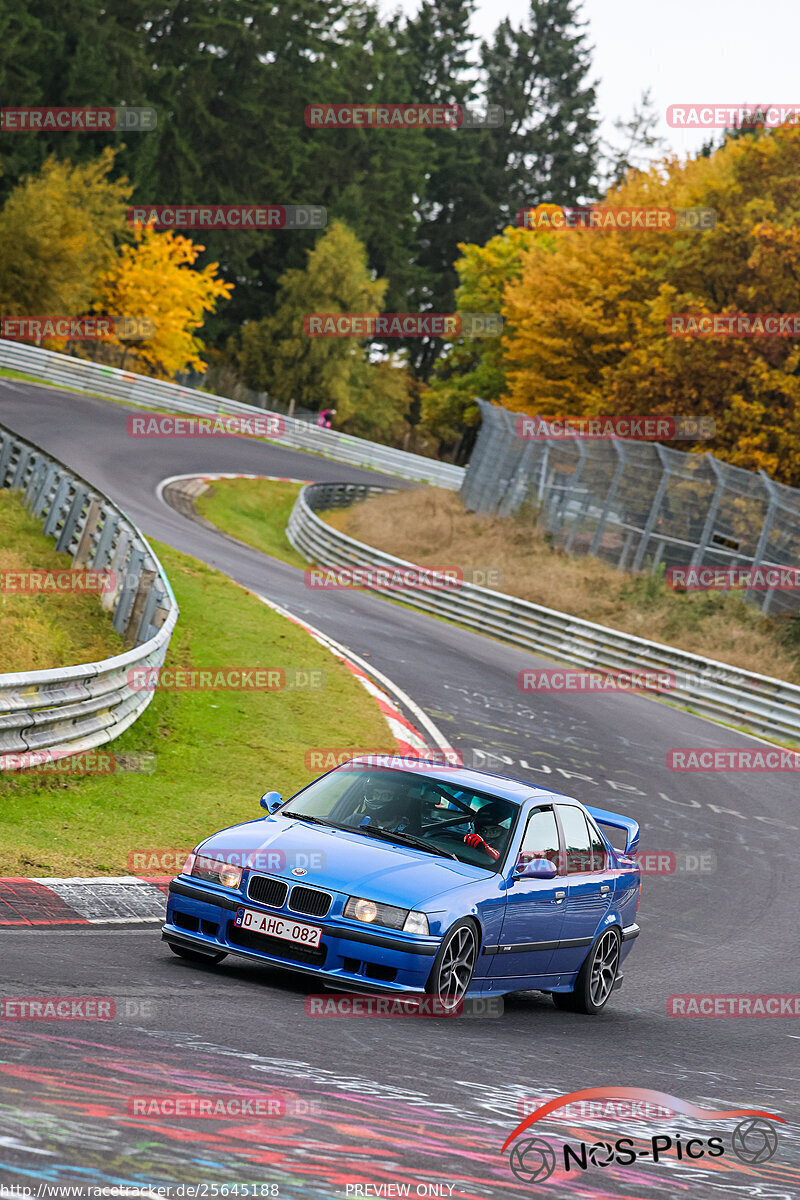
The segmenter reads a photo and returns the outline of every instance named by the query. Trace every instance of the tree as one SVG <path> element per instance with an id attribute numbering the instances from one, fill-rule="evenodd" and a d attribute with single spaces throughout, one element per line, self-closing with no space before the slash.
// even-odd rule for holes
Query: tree
<path id="1" fill-rule="evenodd" d="M 105 0 L 101 6 L 91 0 L 27 0 L 25 5 L 7 5 L 0 16 L 3 52 L 0 64 L 0 104 L 4 106 L 108 106 L 153 104 L 148 89 L 155 75 L 146 55 L 146 0 Z M 49 157 L 79 165 L 95 160 L 106 149 L 117 151 L 119 169 L 127 172 L 136 185 L 139 176 L 137 156 L 151 135 L 113 133 L 82 130 L 3 135 L 2 142 L 3 179 L 0 183 L 0 197 L 4 198 L 24 176 L 38 173 Z"/>
<path id="2" fill-rule="evenodd" d="M 572 204 L 591 192 L 597 153 L 594 85 L 588 84 L 589 54 L 574 0 L 531 0 L 527 23 L 516 29 L 507 19 L 500 24 L 491 43 L 482 43 L 479 56 L 480 84 L 476 83 L 468 21 L 473 7 L 454 0 L 429 0 L 409 27 L 407 37 L 421 97 L 460 103 L 480 109 L 491 103 L 504 111 L 504 124 L 498 128 L 436 132 L 427 135 L 433 143 L 431 165 L 421 198 L 417 256 L 418 281 L 410 293 L 411 309 L 453 312 L 458 276 L 453 264 L 462 243 L 482 243 L 516 220 L 517 210 L 532 199 Z M 406 348 L 416 377 L 427 381 L 446 346 L 440 338 L 409 342 Z"/>
<path id="3" fill-rule="evenodd" d="M 470 444 L 469 432 L 476 430 L 480 423 L 480 413 L 475 398 L 498 402 L 506 387 L 504 346 L 511 333 L 506 327 L 502 337 L 462 339 L 452 344 L 439 362 L 430 385 L 421 395 L 422 424 L 440 439 L 442 449 L 450 449 L 460 438 L 459 452 L 463 453 Z M 552 235 L 510 227 L 482 246 L 461 244 L 461 257 L 455 264 L 460 284 L 456 292 L 457 311 L 501 313 L 507 285 L 521 274 L 525 252 L 540 241 L 552 245 Z"/>
<path id="4" fill-rule="evenodd" d="M 114 181 L 109 178 L 115 157 L 109 148 L 94 161 L 74 166 L 70 163 L 47 160 L 38 175 L 25 178 L 10 195 L 0 213 L 0 310 L 9 315 L 59 314 L 76 316 L 88 313 L 99 275 L 113 264 L 117 239 L 127 236 L 124 216 L 131 187 L 125 178 Z"/>
<path id="5" fill-rule="evenodd" d="M 650 89 L 645 89 L 629 120 L 616 119 L 614 125 L 621 142 L 615 146 L 608 146 L 605 151 L 604 182 L 606 188 L 621 185 L 630 170 L 646 170 L 655 159 L 663 158 L 668 149 L 666 141 L 656 132 L 660 116 L 653 107 Z"/>
<path id="6" fill-rule="evenodd" d="M 98 280 L 94 311 L 111 315 L 147 319 L 153 323 L 154 334 L 138 344 L 132 368 L 168 378 L 177 372 L 192 368 L 203 371 L 206 365 L 201 356 L 203 346 L 195 335 L 203 323 L 204 317 L 219 300 L 230 295 L 232 286 L 216 277 L 217 264 L 211 263 L 200 269 L 192 269 L 203 247 L 189 239 L 171 232 L 158 233 L 151 229 L 134 231 L 134 244 L 124 246 L 112 268 Z"/>
<path id="7" fill-rule="evenodd" d="M 634 176 L 607 197 L 611 205 L 708 206 L 717 211 L 716 228 L 703 232 L 682 230 L 611 232 L 568 230 L 553 235 L 553 246 L 534 245 L 524 259 L 522 272 L 506 287 L 504 313 L 511 328 L 503 349 L 508 384 L 502 402 L 519 411 L 555 415 L 655 413 L 713 417 L 717 423 L 716 439 L 698 446 L 747 469 L 763 468 L 786 483 L 800 484 L 800 353 L 795 337 L 677 339 L 668 335 L 665 321 L 672 312 L 797 312 L 800 308 L 800 127 L 788 124 L 759 136 L 729 140 L 712 154 L 682 163 L 675 159 Z"/>
<path id="8" fill-rule="evenodd" d="M 281 277 L 275 315 L 246 325 L 242 333 L 238 361 L 245 383 L 256 390 L 268 390 L 276 399 L 288 405 L 291 401 L 314 411 L 347 403 L 353 393 L 362 398 L 369 372 L 364 342 L 349 338 L 308 336 L 304 331 L 304 318 L 315 313 L 378 313 L 386 291 L 386 280 L 374 279 L 367 266 L 366 249 L 344 222 L 335 220 L 308 256 L 305 270 L 291 269 Z"/>

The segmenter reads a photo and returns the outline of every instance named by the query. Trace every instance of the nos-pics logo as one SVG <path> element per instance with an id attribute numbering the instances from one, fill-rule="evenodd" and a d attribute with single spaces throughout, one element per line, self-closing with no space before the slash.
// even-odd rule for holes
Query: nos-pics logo
<path id="1" fill-rule="evenodd" d="M 553 1112 L 569 1105 L 584 1105 L 592 1116 L 593 1101 L 604 1100 L 626 1101 L 647 1109 L 656 1108 L 658 1120 L 680 1114 L 703 1120 L 724 1120 L 742 1118 L 732 1132 L 730 1150 L 741 1161 L 750 1164 L 766 1162 L 774 1156 L 778 1147 L 777 1131 L 772 1121 L 784 1122 L 783 1118 L 763 1110 L 740 1109 L 718 1110 L 702 1108 L 680 1098 L 656 1090 L 622 1086 L 585 1089 L 555 1098 L 540 1106 L 522 1121 L 506 1140 L 500 1152 L 505 1153 L 510 1147 L 509 1166 L 514 1175 L 523 1182 L 533 1184 L 548 1180 L 561 1164 L 566 1174 L 585 1171 L 592 1167 L 629 1166 L 640 1160 L 656 1162 L 669 1158 L 698 1165 L 703 1158 L 717 1158 L 727 1153 L 722 1135 L 687 1137 L 685 1133 L 658 1134 L 637 1141 L 632 1137 L 586 1142 L 554 1144 L 540 1136 L 521 1137 L 535 1124 Z"/>

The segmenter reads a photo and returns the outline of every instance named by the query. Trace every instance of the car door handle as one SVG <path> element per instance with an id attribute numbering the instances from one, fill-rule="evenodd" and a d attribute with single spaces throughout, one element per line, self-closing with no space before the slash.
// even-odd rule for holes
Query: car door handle
<path id="1" fill-rule="evenodd" d="M 561 890 L 555 892 L 555 899 L 557 900 L 565 898 L 566 892 Z"/>
<path id="2" fill-rule="evenodd" d="M 600 889 L 601 894 L 610 892 L 610 887 L 607 885 L 603 885 Z"/>

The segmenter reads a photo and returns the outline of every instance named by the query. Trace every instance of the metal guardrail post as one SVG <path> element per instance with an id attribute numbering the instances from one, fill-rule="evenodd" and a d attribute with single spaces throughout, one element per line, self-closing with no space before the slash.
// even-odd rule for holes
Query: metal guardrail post
<path id="1" fill-rule="evenodd" d="M 657 488 L 634 559 L 632 566 L 633 571 L 639 570 L 643 561 L 671 475 L 671 469 L 661 446 L 655 443 L 655 448 L 658 453 L 662 467 L 662 475 Z"/>
<path id="2" fill-rule="evenodd" d="M 12 448 L 12 439 L 10 434 L 5 434 L 0 431 L 0 489 L 6 487 L 6 479 L 8 472 L 10 463 Z"/>
<path id="3" fill-rule="evenodd" d="M 606 494 L 590 548 L 590 555 L 597 555 L 601 545 L 606 523 L 627 463 L 627 457 L 623 443 L 618 439 L 612 439 L 612 445 L 617 457 L 617 463 L 612 480 Z"/>
<path id="4" fill-rule="evenodd" d="M 116 548 L 114 551 L 109 570 L 115 577 L 114 589 L 103 593 L 101 601 L 104 608 L 108 610 L 114 610 L 124 584 L 123 573 L 132 534 L 124 528 L 119 536 Z"/>
<path id="5" fill-rule="evenodd" d="M 50 464 L 45 474 L 44 478 L 31 506 L 31 512 L 34 517 L 40 517 L 47 503 L 48 498 L 57 478 L 59 473 L 58 468 L 55 464 Z"/>
<path id="6" fill-rule="evenodd" d="M 571 479 L 568 494 L 570 498 L 578 493 L 578 488 L 588 457 L 586 449 L 582 442 L 578 442 L 579 462 Z M 571 551 L 577 529 L 591 500 L 591 493 L 587 491 L 583 504 L 579 504 L 578 509 L 573 520 L 565 545 L 565 550 L 568 554 Z M 565 514 L 567 501 L 565 496 L 564 514 Z"/>
<path id="7" fill-rule="evenodd" d="M 149 594 L 152 592 L 156 576 L 155 570 L 144 568 L 140 573 L 129 616 L 126 623 L 124 633 L 124 644 L 129 647 L 135 644 L 136 636 L 141 625 Z"/>
<path id="8" fill-rule="evenodd" d="M 25 475 L 28 464 L 34 452 L 32 448 L 27 445 L 21 448 L 11 486 L 15 489 L 21 486 Z"/>
<path id="9" fill-rule="evenodd" d="M 144 562 L 144 551 L 134 546 L 132 550 L 125 569 L 114 612 L 113 623 L 114 627 L 118 633 L 123 634 L 125 630 L 139 585 L 139 581 Z"/>
<path id="10" fill-rule="evenodd" d="M 73 560 L 73 567 L 84 568 L 90 558 L 92 540 L 95 534 L 102 504 L 97 496 L 91 498 L 83 528 L 80 534 L 76 551 Z"/>
<path id="11" fill-rule="evenodd" d="M 88 495 L 88 489 L 82 485 L 78 485 L 58 539 L 56 549 L 63 552 L 69 552 L 72 542 L 77 530 L 79 521 Z"/>
<path id="12" fill-rule="evenodd" d="M 778 504 L 778 498 L 777 489 L 767 474 L 762 469 L 759 474 L 768 496 L 768 506 L 755 552 L 752 565 L 754 569 L 759 567 L 764 561 L 769 540 Z M 768 614 L 773 592 L 768 590 L 761 605 L 763 613 Z M 745 593 L 745 598 L 750 599 L 754 593 L 752 589 L 748 589 Z"/>
<path id="13" fill-rule="evenodd" d="M 67 502 L 72 480 L 65 473 L 60 480 L 52 503 L 44 525 L 43 531 L 46 536 L 53 536 L 61 519 L 64 507 Z"/>
<path id="14" fill-rule="evenodd" d="M 696 567 L 702 564 L 704 556 L 707 552 L 711 537 L 713 534 L 722 498 L 724 494 L 726 485 L 725 475 L 719 463 L 712 454 L 705 454 L 705 458 L 715 475 L 715 486 L 699 541 L 690 559 L 690 567 Z"/>
<path id="15" fill-rule="evenodd" d="M 92 568 L 99 571 L 105 569 L 111 555 L 111 550 L 114 536 L 119 525 L 119 517 L 106 507 L 102 512 L 103 523 L 92 563 Z"/>

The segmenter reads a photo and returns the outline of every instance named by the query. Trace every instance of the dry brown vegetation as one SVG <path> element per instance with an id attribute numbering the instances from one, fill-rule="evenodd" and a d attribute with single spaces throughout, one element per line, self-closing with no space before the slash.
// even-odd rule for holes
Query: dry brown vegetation
<path id="1" fill-rule="evenodd" d="M 798 621 L 767 620 L 740 596 L 715 592 L 675 594 L 658 577 L 624 574 L 596 558 L 569 556 L 549 545 L 546 534 L 535 527 L 531 514 L 509 519 L 466 512 L 457 493 L 435 488 L 423 488 L 375 497 L 355 506 L 325 514 L 325 519 L 351 536 L 401 558 L 425 565 L 460 566 L 468 579 L 470 570 L 495 569 L 500 579 L 489 585 L 498 590 L 657 642 L 661 642 L 741 668 L 800 683 L 800 644 L 797 640 Z"/>
<path id="2" fill-rule="evenodd" d="M 100 660 L 123 651 L 123 640 L 113 629 L 110 614 L 102 609 L 97 593 L 51 593 L 32 595 L 8 593 L 3 590 L 0 594 L 0 673 L 63 667 Z M 56 551 L 54 539 L 45 537 L 38 522 L 26 512 L 19 494 L 4 489 L 0 493 L 0 572 L 25 570 L 58 571 L 71 567 L 71 556 Z"/>

